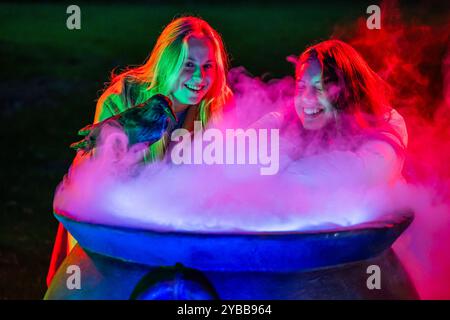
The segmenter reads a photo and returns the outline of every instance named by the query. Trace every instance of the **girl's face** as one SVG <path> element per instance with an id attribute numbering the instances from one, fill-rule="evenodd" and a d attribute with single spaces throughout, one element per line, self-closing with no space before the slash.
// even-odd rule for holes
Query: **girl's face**
<path id="1" fill-rule="evenodd" d="M 213 45 L 209 39 L 205 37 L 197 37 L 193 36 L 188 39 L 188 55 L 177 81 L 174 86 L 172 93 L 175 109 L 185 106 L 198 104 L 204 97 L 214 82 L 216 75 L 216 71 L 214 51 Z"/>
<path id="2" fill-rule="evenodd" d="M 330 101 L 327 93 L 323 87 L 322 70 L 319 60 L 313 59 L 304 63 L 300 68 L 296 82 L 295 101 L 295 108 L 303 126 L 307 130 L 318 130 L 323 128 L 335 118 L 336 111 Z"/>

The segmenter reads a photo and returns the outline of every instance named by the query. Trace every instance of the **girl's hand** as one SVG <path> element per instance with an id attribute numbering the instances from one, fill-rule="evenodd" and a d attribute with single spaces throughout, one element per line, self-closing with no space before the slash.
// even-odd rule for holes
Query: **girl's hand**
<path id="1" fill-rule="evenodd" d="M 104 128 L 108 126 L 117 128 L 123 131 L 128 138 L 128 148 L 136 144 L 140 144 L 144 143 L 150 145 L 160 139 L 164 133 L 170 120 L 176 121 L 176 117 L 172 107 L 172 103 L 170 99 L 165 96 L 159 94 L 152 97 L 142 104 L 132 107 L 117 115 L 95 124 L 89 125 L 81 129 L 78 134 L 86 137 L 79 142 L 73 143 L 70 147 L 76 150 L 82 150 L 88 152 L 101 144 L 101 133 Z"/>

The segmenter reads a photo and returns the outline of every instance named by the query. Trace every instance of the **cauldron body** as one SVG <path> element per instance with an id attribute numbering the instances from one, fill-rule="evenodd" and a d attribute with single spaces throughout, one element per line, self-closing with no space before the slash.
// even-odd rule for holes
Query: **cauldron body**
<path id="1" fill-rule="evenodd" d="M 78 222 L 57 214 L 56 216 L 79 242 L 58 270 L 46 294 L 45 299 L 244 299 L 416 299 L 417 294 L 401 263 L 390 248 L 393 243 L 412 221 L 412 213 L 406 213 L 387 221 L 341 229 L 318 232 L 258 233 L 236 234 L 215 234 L 176 232 L 160 232 L 112 227 Z M 81 289 L 68 289 L 67 282 L 70 275 L 66 272 L 71 264 L 80 267 Z M 369 289 L 367 284 L 369 265 L 376 265 L 380 268 L 381 289 Z"/>

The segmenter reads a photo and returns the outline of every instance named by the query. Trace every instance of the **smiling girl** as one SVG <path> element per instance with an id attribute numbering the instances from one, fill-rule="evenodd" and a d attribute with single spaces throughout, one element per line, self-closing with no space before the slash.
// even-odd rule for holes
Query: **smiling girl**
<path id="1" fill-rule="evenodd" d="M 174 129 L 182 127 L 192 132 L 194 125 L 194 121 L 201 121 L 204 126 L 210 121 L 220 119 L 224 107 L 233 96 L 226 81 L 227 66 L 227 55 L 220 35 L 204 20 L 194 17 L 181 17 L 171 22 L 161 33 L 152 52 L 146 62 L 142 65 L 134 68 L 130 68 L 117 75 L 113 75 L 110 84 L 100 97 L 97 103 L 94 124 L 102 121 L 137 105 L 144 103 L 158 93 L 169 97 L 172 102 L 172 107 L 177 117 L 176 123 L 171 122 L 163 133 L 160 139 L 143 152 L 142 156 L 145 162 L 162 159 L 167 151 L 171 133 Z M 58 267 L 76 243 L 60 223 L 58 230 L 47 280 L 49 285 Z M 92 155 L 78 152 L 74 165 L 85 157 Z"/>
<path id="2" fill-rule="evenodd" d="M 178 122 L 169 126 L 161 140 L 149 147 L 151 151 L 147 156 L 146 160 L 154 160 L 163 156 L 169 141 L 170 134 L 175 128 L 182 127 L 192 131 L 194 121 L 199 120 L 204 126 L 210 120 L 216 120 L 220 118 L 225 105 L 230 99 L 232 95 L 226 81 L 227 65 L 227 57 L 221 37 L 206 21 L 195 17 L 183 17 L 175 20 L 168 25 L 160 35 L 150 56 L 144 64 L 135 68 L 131 68 L 120 74 L 112 77 L 111 83 L 98 100 L 94 122 L 98 122 L 146 101 L 155 94 L 162 94 L 171 98 Z"/>
<path id="3" fill-rule="evenodd" d="M 287 172 L 300 174 L 308 184 L 315 185 L 325 182 L 330 185 L 334 180 L 339 186 L 348 182 L 369 185 L 376 183 L 395 181 L 400 178 L 408 139 L 405 122 L 402 117 L 390 104 L 389 97 L 390 91 L 388 86 L 369 66 L 359 53 L 349 45 L 339 40 L 328 40 L 308 48 L 296 60 L 296 79 L 294 103 L 296 116 L 294 120 L 284 124 L 286 136 L 293 137 L 293 132 L 297 132 L 294 147 L 288 148 L 289 158 Z"/>

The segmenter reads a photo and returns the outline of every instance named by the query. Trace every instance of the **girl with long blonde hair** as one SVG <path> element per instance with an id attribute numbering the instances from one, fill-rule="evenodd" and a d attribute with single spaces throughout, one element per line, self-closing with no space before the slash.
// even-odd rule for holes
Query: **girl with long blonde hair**
<path id="1" fill-rule="evenodd" d="M 117 75 L 113 74 L 109 85 L 97 101 L 94 123 L 98 123 L 123 112 L 135 106 L 145 104 L 157 94 L 161 94 L 171 99 L 173 111 L 176 115 L 176 123 L 172 123 L 162 130 L 162 135 L 158 141 L 151 144 L 143 155 L 144 161 L 154 161 L 163 158 L 168 146 L 171 132 L 175 129 L 181 127 L 192 131 L 194 127 L 194 121 L 201 121 L 204 126 L 210 121 L 215 121 L 221 118 L 223 108 L 232 97 L 231 91 L 227 84 L 226 77 L 228 65 L 227 55 L 220 35 L 205 21 L 196 17 L 188 16 L 175 19 L 164 28 L 146 62 L 140 66 L 129 68 Z M 57 269 L 76 243 L 60 223 L 52 255 L 51 263 L 47 279 L 49 285 Z M 85 157 L 87 153 L 78 152 L 74 163 Z"/>

